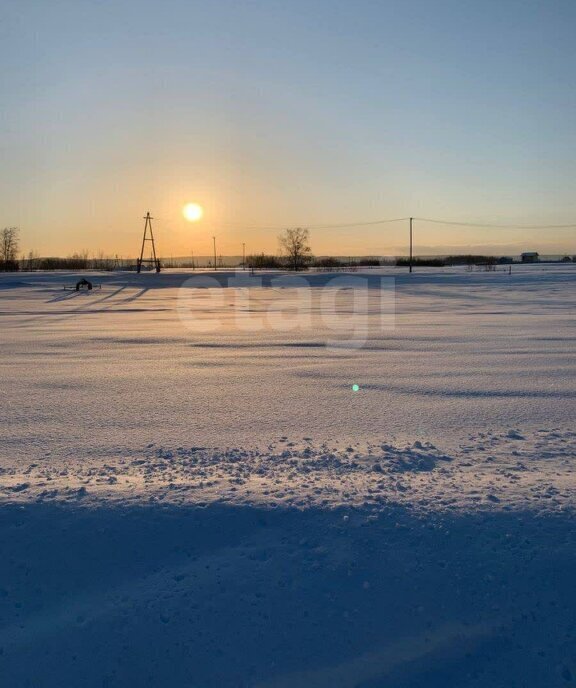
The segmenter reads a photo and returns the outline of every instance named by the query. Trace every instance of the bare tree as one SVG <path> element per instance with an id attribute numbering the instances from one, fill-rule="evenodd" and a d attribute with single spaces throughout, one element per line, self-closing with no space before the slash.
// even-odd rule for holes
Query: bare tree
<path id="1" fill-rule="evenodd" d="M 30 250 L 27 256 L 23 262 L 26 270 L 30 271 L 36 269 L 40 261 L 40 257 L 38 253 L 34 250 Z"/>
<path id="2" fill-rule="evenodd" d="M 18 260 L 17 262 L 19 245 L 18 228 L 14 227 L 5 227 L 0 233 L 0 265 L 3 270 L 14 270 L 18 269 Z"/>
<path id="3" fill-rule="evenodd" d="M 289 265 L 291 269 L 296 270 L 304 269 L 312 260 L 312 256 L 311 249 L 309 245 L 309 230 L 301 228 L 295 228 L 291 229 L 286 229 L 279 237 L 280 245 L 283 253 L 288 260 Z"/>

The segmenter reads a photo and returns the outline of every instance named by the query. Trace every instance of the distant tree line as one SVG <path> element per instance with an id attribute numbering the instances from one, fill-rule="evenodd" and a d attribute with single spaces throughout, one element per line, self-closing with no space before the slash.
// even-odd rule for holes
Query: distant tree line
<path id="1" fill-rule="evenodd" d="M 355 258 L 329 257 L 315 258 L 311 252 L 309 230 L 301 228 L 285 229 L 278 237 L 279 250 L 277 255 L 262 253 L 246 256 L 246 267 L 257 269 L 305 270 L 309 268 L 332 270 L 361 267 L 395 266 L 406 267 L 410 262 L 408 257 L 390 258 L 371 257 L 363 258 Z M 89 256 L 87 251 L 77 252 L 67 257 L 40 257 L 35 251 L 30 251 L 27 256 L 19 258 L 19 230 L 15 227 L 7 227 L 0 231 L 0 271 L 35 270 L 92 270 L 105 271 L 134 269 L 135 259 L 105 256 L 102 251 L 96 256 Z M 480 265 L 493 270 L 497 264 L 509 264 L 513 262 L 512 258 L 469 254 L 440 257 L 412 258 L 412 265 L 418 267 L 437 267 L 461 265 L 472 267 Z M 191 262 L 170 259 L 162 262 L 165 267 L 198 267 L 193 258 Z M 559 262 L 576 262 L 576 256 L 572 257 L 565 255 Z M 219 267 L 224 267 L 222 257 L 219 258 Z"/>
<path id="2" fill-rule="evenodd" d="M 134 266 L 136 260 L 116 257 L 91 257 L 86 253 L 75 253 L 67 257 L 40 257 L 31 252 L 19 261 L 20 269 L 28 271 L 32 271 L 39 270 L 43 271 L 52 270 L 90 270 L 107 271 L 129 269 Z"/>
<path id="3" fill-rule="evenodd" d="M 309 242 L 309 230 L 301 228 L 285 229 L 279 236 L 279 255 L 261 253 L 247 256 L 246 261 L 248 267 L 255 269 L 287 269 L 297 271 L 310 268 L 337 269 L 353 266 L 379 266 L 385 264 L 393 264 L 393 262 L 377 258 L 347 259 L 331 257 L 315 258 L 312 254 Z"/>

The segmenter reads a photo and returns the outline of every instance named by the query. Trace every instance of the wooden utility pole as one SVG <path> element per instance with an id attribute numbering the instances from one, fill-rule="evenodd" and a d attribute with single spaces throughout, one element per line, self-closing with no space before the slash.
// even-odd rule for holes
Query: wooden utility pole
<path id="1" fill-rule="evenodd" d="M 216 244 L 216 238 L 217 237 L 213 236 L 213 240 L 214 260 L 214 268 L 216 271 L 217 267 L 217 263 Z"/>
<path id="2" fill-rule="evenodd" d="M 410 243 L 409 252 L 409 272 L 412 273 L 413 269 L 413 219 L 414 218 L 410 217 L 410 236 L 409 245 Z"/>
<path id="3" fill-rule="evenodd" d="M 149 211 L 145 217 L 145 224 L 142 242 L 140 257 L 137 261 L 137 272 L 140 273 L 143 263 L 152 263 L 157 273 L 160 273 L 160 262 L 157 258 L 155 249 L 155 245 L 152 227 L 152 218 Z M 152 257 L 149 259 L 144 259 L 145 242 L 147 241 L 151 242 Z"/>
<path id="4" fill-rule="evenodd" d="M 246 268 L 246 264 L 245 249 L 245 243 L 242 244 L 243 248 L 243 260 L 242 264 L 243 266 L 243 270 L 247 269 Z"/>

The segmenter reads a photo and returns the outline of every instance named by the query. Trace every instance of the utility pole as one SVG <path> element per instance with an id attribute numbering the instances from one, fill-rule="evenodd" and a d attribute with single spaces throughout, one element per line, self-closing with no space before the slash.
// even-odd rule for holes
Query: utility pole
<path id="1" fill-rule="evenodd" d="M 242 264 L 243 266 L 243 270 L 247 269 L 246 268 L 246 264 L 245 249 L 245 243 L 242 244 L 243 250 L 243 260 Z"/>
<path id="2" fill-rule="evenodd" d="M 414 218 L 410 217 L 410 237 L 409 260 L 409 272 L 412 273 L 413 269 L 413 219 Z"/>
<path id="3" fill-rule="evenodd" d="M 154 267 L 156 272 L 160 273 L 160 262 L 157 258 L 155 248 L 154 238 L 152 228 L 152 218 L 149 211 L 145 217 L 145 224 L 142 242 L 140 257 L 137 261 L 137 272 L 140 273 L 143 263 L 151 263 Z M 150 259 L 144 259 L 145 242 L 147 241 L 151 242 L 152 256 Z M 148 229 L 149 231 L 149 237 L 148 234 Z"/>
<path id="4" fill-rule="evenodd" d="M 213 236 L 214 258 L 214 268 L 216 271 L 217 267 L 217 263 L 216 244 L 216 238 L 217 237 Z"/>

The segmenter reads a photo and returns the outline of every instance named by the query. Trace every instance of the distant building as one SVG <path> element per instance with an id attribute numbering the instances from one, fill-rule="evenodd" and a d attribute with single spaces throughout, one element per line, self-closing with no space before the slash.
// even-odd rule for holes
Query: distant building
<path id="1" fill-rule="evenodd" d="M 539 256 L 538 252 L 525 252 L 521 254 L 521 259 L 523 263 L 535 263 L 539 261 Z"/>
<path id="2" fill-rule="evenodd" d="M 498 263 L 502 265 L 503 264 L 511 264 L 514 262 L 512 257 L 504 256 L 503 256 L 498 259 Z"/>

